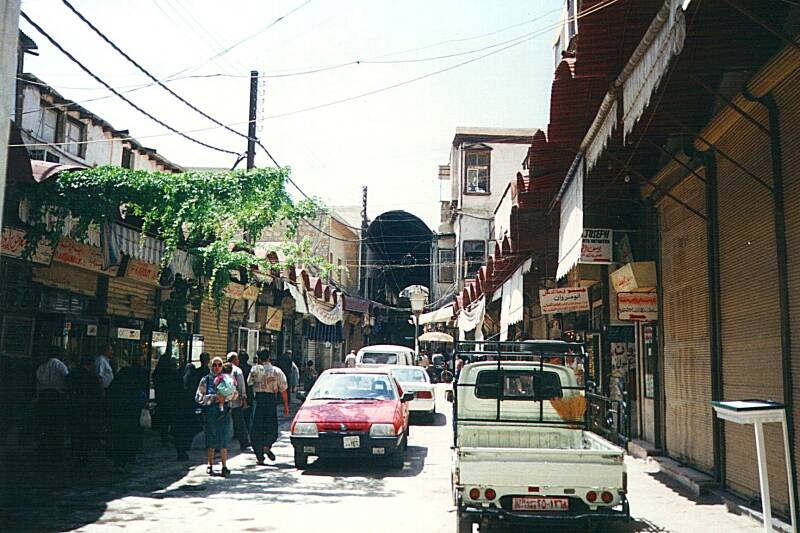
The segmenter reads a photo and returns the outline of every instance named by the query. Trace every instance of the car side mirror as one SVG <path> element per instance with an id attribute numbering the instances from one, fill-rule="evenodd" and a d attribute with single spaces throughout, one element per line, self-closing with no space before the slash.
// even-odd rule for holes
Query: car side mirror
<path id="1" fill-rule="evenodd" d="M 295 394 L 296 397 L 301 403 L 305 401 L 307 394 L 305 391 L 297 391 Z"/>
<path id="2" fill-rule="evenodd" d="M 451 390 L 446 390 L 445 393 L 445 398 L 447 402 L 453 403 L 454 401 L 454 392 Z"/>
<path id="3" fill-rule="evenodd" d="M 414 398 L 414 393 L 412 392 L 407 392 L 403 394 L 401 398 L 401 402 L 409 402 L 413 400 Z"/>
<path id="4" fill-rule="evenodd" d="M 596 392 L 597 388 L 597 384 L 595 381 L 591 380 L 587 380 L 586 383 L 586 388 L 591 392 Z"/>

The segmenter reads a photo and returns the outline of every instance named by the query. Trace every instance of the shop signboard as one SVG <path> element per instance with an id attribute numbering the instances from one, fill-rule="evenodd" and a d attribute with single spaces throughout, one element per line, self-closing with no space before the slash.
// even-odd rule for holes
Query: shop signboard
<path id="1" fill-rule="evenodd" d="M 154 345 L 159 343 L 165 346 L 168 340 L 168 333 L 160 331 L 152 331 L 152 342 Z"/>
<path id="2" fill-rule="evenodd" d="M 547 314 L 566 313 L 582 311 L 588 311 L 590 308 L 587 288 L 558 288 L 554 289 L 540 289 L 539 294 L 542 314 Z"/>
<path id="3" fill-rule="evenodd" d="M 226 288 L 226 296 L 232 299 L 240 300 L 244 299 L 245 300 L 253 301 L 257 300 L 260 290 L 257 285 L 252 285 L 246 286 L 240 283 L 230 282 Z"/>
<path id="4" fill-rule="evenodd" d="M 275 307 L 267 307 L 267 315 L 265 323 L 265 329 L 273 331 L 280 331 L 282 327 L 283 321 L 283 313 L 282 309 Z"/>
<path id="5" fill-rule="evenodd" d="M 242 294 L 242 298 L 246 300 L 253 301 L 257 301 L 260 291 L 260 287 L 254 284 L 253 285 L 249 285 L 243 290 Z"/>
<path id="6" fill-rule="evenodd" d="M 609 264 L 613 262 L 613 230 L 609 229 L 585 228 L 582 234 L 580 263 Z"/>
<path id="7" fill-rule="evenodd" d="M 106 270 L 103 270 L 103 256 L 100 248 L 92 246 L 69 239 L 62 238 L 59 242 L 54 255 L 54 260 L 66 264 L 99 273 L 103 273 L 115 276 L 117 269 L 115 265 Z"/>
<path id="8" fill-rule="evenodd" d="M 125 273 L 126 277 L 153 285 L 158 286 L 159 280 L 160 269 L 158 265 L 132 258 L 130 259 Z"/>
<path id="9" fill-rule="evenodd" d="M 115 328 L 113 332 L 114 334 L 114 338 L 126 340 L 140 340 L 141 332 L 139 329 L 125 328 Z"/>
<path id="10" fill-rule="evenodd" d="M 10 227 L 3 228 L 0 243 L 0 251 L 2 255 L 14 258 L 21 258 L 24 250 L 27 244 L 26 237 L 26 233 L 22 230 Z M 53 257 L 53 249 L 46 240 L 41 240 L 35 250 L 31 260 L 35 263 L 49 265 Z"/>
<path id="11" fill-rule="evenodd" d="M 627 321 L 654 321 L 658 319 L 658 304 L 657 293 L 617 293 L 617 300 L 618 306 L 617 310 L 619 319 Z"/>

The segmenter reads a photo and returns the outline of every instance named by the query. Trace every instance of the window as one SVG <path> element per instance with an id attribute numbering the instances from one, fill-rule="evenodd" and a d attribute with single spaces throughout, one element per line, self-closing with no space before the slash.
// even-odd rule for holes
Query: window
<path id="1" fill-rule="evenodd" d="M 121 167 L 129 169 L 133 169 L 133 157 L 132 150 L 128 148 L 123 148 L 122 154 Z"/>
<path id="2" fill-rule="evenodd" d="M 439 249 L 438 254 L 438 283 L 453 283 L 455 280 L 455 249 Z"/>
<path id="3" fill-rule="evenodd" d="M 39 135 L 43 141 L 54 143 L 59 141 L 59 132 L 60 112 L 56 109 L 52 109 L 50 103 L 45 101 L 41 101 L 42 111 L 42 119 L 41 121 Z"/>
<path id="4" fill-rule="evenodd" d="M 60 157 L 46 150 L 40 149 L 29 149 L 29 155 L 30 159 L 35 160 L 46 161 L 56 163 L 60 163 Z"/>
<path id="5" fill-rule="evenodd" d="M 76 119 L 68 118 L 65 125 L 65 143 L 64 147 L 66 151 L 74 155 L 81 157 L 85 154 L 85 142 L 86 127 L 83 123 Z"/>
<path id="6" fill-rule="evenodd" d="M 490 152 L 485 150 L 481 151 L 466 151 L 466 158 L 465 193 L 470 194 L 490 194 Z"/>
<path id="7" fill-rule="evenodd" d="M 498 392 L 502 400 L 518 400 L 539 401 L 559 398 L 563 395 L 559 376 L 555 372 L 523 370 L 484 370 L 479 373 L 476 380 L 475 394 L 477 398 L 486 399 L 498 399 Z"/>
<path id="8" fill-rule="evenodd" d="M 480 268 L 485 262 L 485 252 L 486 246 L 484 241 L 464 241 L 463 248 L 464 278 L 474 278 L 477 274 Z"/>

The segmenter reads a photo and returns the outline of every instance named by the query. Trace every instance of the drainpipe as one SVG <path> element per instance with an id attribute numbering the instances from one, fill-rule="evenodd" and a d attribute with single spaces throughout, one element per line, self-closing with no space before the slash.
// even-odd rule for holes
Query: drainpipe
<path id="1" fill-rule="evenodd" d="M 773 182 L 772 186 L 774 223 L 779 292 L 781 350 L 783 382 L 783 402 L 785 406 L 791 474 L 794 480 L 792 487 L 794 502 L 798 501 L 796 457 L 794 447 L 793 400 L 793 385 L 791 361 L 791 339 L 788 270 L 783 190 L 784 186 L 780 127 L 780 113 L 772 93 L 768 93 L 761 97 L 755 97 L 745 85 L 741 93 L 745 99 L 763 105 L 768 112 Z M 792 523 L 795 523 L 795 510 L 792 504 Z"/>

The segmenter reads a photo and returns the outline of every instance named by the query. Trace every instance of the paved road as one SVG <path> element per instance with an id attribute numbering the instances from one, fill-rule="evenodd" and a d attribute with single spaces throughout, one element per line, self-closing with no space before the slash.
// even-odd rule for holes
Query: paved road
<path id="1" fill-rule="evenodd" d="M 113 476 L 99 453 L 82 470 L 91 473 L 88 479 L 58 474 L 57 464 L 44 457 L 30 465 L 26 478 L 7 485 L 0 511 L 0 531 L 142 531 L 207 533 L 245 531 L 251 532 L 448 533 L 455 532 L 455 515 L 450 496 L 450 405 L 444 401 L 444 387 L 437 387 L 437 406 L 440 411 L 433 424 L 412 424 L 405 466 L 400 472 L 377 462 L 342 463 L 329 461 L 314 463 L 303 473 L 293 467 L 292 450 L 286 432 L 276 448 L 277 461 L 271 466 L 257 467 L 252 453 L 239 454 L 229 462 L 234 474 L 230 478 L 210 477 L 206 474 L 200 437 L 191 453 L 195 466 L 174 462 L 173 448 L 158 446 L 155 434 L 131 471 L 123 476 Z M 629 486 L 634 520 L 627 524 L 604 527 L 601 531 L 617 533 L 650 532 L 757 532 L 761 530 L 753 520 L 728 513 L 723 503 L 712 497 L 696 500 L 660 473 L 656 464 L 628 458 Z M 4 522 L 3 510 L 11 512 Z"/>

